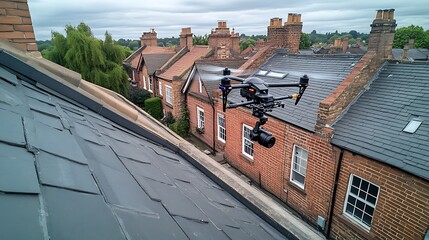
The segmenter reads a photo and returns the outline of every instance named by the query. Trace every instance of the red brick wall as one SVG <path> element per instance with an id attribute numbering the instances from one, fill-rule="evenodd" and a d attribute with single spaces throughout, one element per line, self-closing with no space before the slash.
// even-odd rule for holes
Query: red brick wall
<path id="1" fill-rule="evenodd" d="M 346 151 L 343 158 L 342 166 L 339 180 L 333 219 L 331 235 L 334 239 L 363 239 L 367 238 L 386 239 L 423 239 L 425 232 L 429 226 L 429 182 L 390 166 Z M 370 231 L 366 232 L 362 227 L 342 215 L 350 174 L 356 175 L 380 187 L 379 194 Z"/>
<path id="2" fill-rule="evenodd" d="M 0 39 L 6 39 L 13 43 L 14 46 L 24 51 L 38 51 L 31 19 L 30 12 L 28 7 L 27 0 L 0 0 Z"/>
<path id="3" fill-rule="evenodd" d="M 213 111 L 212 106 L 208 103 L 201 100 L 190 95 L 187 95 L 187 104 L 189 112 L 190 122 L 190 131 L 193 135 L 197 137 L 209 146 L 213 148 L 213 129 L 215 125 L 213 121 Z M 204 120 L 205 124 L 204 133 L 201 134 L 196 131 L 198 124 L 197 107 L 198 107 L 204 110 Z"/>
<path id="4" fill-rule="evenodd" d="M 322 137 L 270 117 L 268 122 L 263 126 L 266 130 L 272 132 L 276 139 L 276 143 L 274 147 L 270 148 L 266 148 L 254 142 L 254 158 L 251 160 L 242 154 L 242 123 L 253 127 L 258 119 L 253 117 L 248 109 L 238 108 L 240 109 L 228 109 L 226 113 L 227 139 L 227 143 L 225 147 L 225 157 L 231 165 L 235 167 L 244 173 L 253 180 L 261 185 L 265 189 L 272 193 L 307 218 L 316 225 L 318 215 L 328 218 L 327 217 L 334 178 L 334 174 L 336 163 L 334 154 L 328 138 Z M 305 184 L 304 190 L 289 181 L 290 177 L 293 148 L 295 144 L 307 150 L 308 156 Z"/>

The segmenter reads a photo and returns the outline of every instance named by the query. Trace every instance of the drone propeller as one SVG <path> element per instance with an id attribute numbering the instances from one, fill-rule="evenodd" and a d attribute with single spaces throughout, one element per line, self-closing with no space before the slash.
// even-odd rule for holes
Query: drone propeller
<path id="1" fill-rule="evenodd" d="M 208 72 L 214 72 L 212 73 L 219 72 L 219 73 L 222 72 L 225 68 L 226 67 L 221 67 L 212 65 L 197 65 L 197 68 L 200 70 Z M 232 69 L 228 68 L 231 72 L 232 73 L 238 73 L 242 71 L 243 70 L 236 69 Z"/>

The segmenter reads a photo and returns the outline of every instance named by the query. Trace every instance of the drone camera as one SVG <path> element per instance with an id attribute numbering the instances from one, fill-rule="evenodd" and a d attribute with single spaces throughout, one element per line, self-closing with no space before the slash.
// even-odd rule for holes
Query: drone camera
<path id="1" fill-rule="evenodd" d="M 250 88 L 244 88 L 240 89 L 240 95 L 248 100 L 256 99 L 255 98 L 255 92 L 256 92 L 254 88 L 248 87 Z"/>
<path id="2" fill-rule="evenodd" d="M 273 134 L 267 131 L 262 128 L 258 128 L 260 129 L 255 130 L 257 129 L 252 130 L 250 136 L 253 142 L 254 141 L 258 141 L 259 144 L 267 148 L 270 148 L 274 146 L 276 141 L 276 138 L 271 135 Z"/>

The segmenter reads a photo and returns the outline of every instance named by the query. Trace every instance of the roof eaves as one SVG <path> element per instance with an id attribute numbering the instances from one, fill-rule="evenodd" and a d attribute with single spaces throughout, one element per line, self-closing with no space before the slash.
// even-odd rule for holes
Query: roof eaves
<path id="1" fill-rule="evenodd" d="M 192 69 L 189 75 L 188 76 L 186 81 L 182 88 L 182 93 L 185 94 L 187 92 L 188 88 L 189 87 L 191 83 L 193 78 L 194 78 L 196 70 L 196 64 L 194 63 L 192 67 Z"/>

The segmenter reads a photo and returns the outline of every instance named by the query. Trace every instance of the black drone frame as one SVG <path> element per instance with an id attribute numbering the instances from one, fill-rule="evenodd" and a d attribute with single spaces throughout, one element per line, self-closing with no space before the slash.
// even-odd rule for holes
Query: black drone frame
<path id="1" fill-rule="evenodd" d="M 265 147 L 270 148 L 274 146 L 276 140 L 271 133 L 263 129 L 261 126 L 265 124 L 269 120 L 265 115 L 266 112 L 271 112 L 274 108 L 279 107 L 285 108 L 281 100 L 288 99 L 296 99 L 295 105 L 297 105 L 308 85 L 309 79 L 307 75 L 303 75 L 300 79 L 299 83 L 265 83 L 262 79 L 255 77 L 250 77 L 246 79 L 234 76 L 231 76 L 231 72 L 227 67 L 223 71 L 224 76 L 221 80 L 221 83 L 219 87 L 222 91 L 223 112 L 230 108 L 235 108 L 241 106 L 250 106 L 252 109 L 252 115 L 260 119 L 259 120 L 251 132 L 250 137 L 252 141 L 256 141 Z M 297 94 L 275 97 L 268 93 L 269 87 L 298 87 L 299 91 Z M 234 89 L 240 89 L 240 95 L 246 99 L 246 102 L 231 104 L 227 104 L 227 95 Z M 241 82 L 237 84 L 231 84 L 231 79 Z"/>

